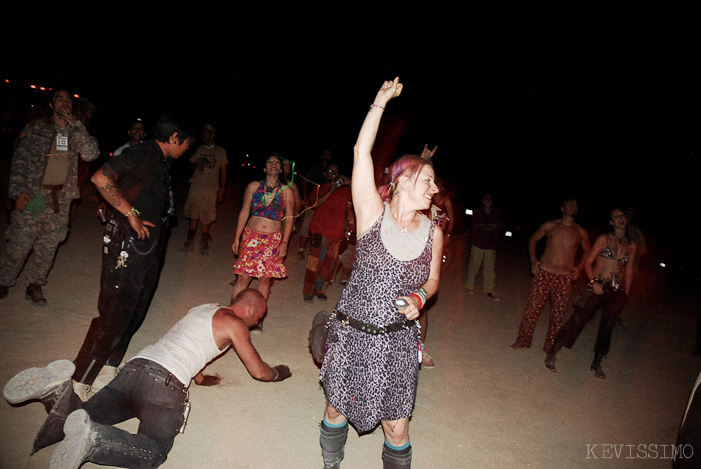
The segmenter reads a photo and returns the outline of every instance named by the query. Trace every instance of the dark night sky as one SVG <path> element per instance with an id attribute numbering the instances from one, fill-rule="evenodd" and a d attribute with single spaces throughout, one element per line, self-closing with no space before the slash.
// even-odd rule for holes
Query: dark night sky
<path id="1" fill-rule="evenodd" d="M 403 96 L 391 103 L 388 113 L 407 120 L 409 129 L 400 142 L 397 152 L 419 152 L 424 144 L 437 145 L 436 172 L 453 182 L 463 203 L 474 206 L 482 189 L 495 191 L 495 204 L 504 207 L 515 224 L 534 225 L 559 215 L 557 204 L 562 193 L 579 194 L 581 223 L 600 224 L 612 204 L 634 205 L 639 225 L 657 233 L 667 244 L 675 225 L 687 225 L 686 209 L 699 199 L 693 187 L 698 172 L 695 155 L 699 125 L 697 75 L 684 58 L 664 50 L 628 49 L 607 44 L 597 47 L 553 47 L 517 46 L 507 49 L 437 48 L 405 59 L 373 60 L 354 50 L 285 52 L 244 57 L 203 52 L 187 60 L 168 57 L 137 60 L 131 67 L 121 66 L 113 54 L 105 54 L 85 69 L 52 64 L 35 73 L 23 67 L 2 71 L 13 80 L 51 80 L 58 74 L 98 107 L 99 113 L 92 126 L 106 152 L 125 142 L 129 120 L 136 115 L 151 121 L 164 110 L 187 107 L 198 119 L 211 122 L 220 129 L 218 140 L 235 159 L 246 153 L 261 157 L 273 150 L 297 161 L 303 169 L 328 145 L 342 158 L 349 161 L 360 124 L 382 80 L 400 76 L 405 85 Z"/>

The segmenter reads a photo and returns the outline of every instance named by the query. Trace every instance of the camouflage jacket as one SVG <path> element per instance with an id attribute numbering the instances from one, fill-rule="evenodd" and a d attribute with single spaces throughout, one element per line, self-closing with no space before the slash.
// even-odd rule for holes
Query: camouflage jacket
<path id="1" fill-rule="evenodd" d="M 12 159 L 8 194 L 12 199 L 23 193 L 27 193 L 31 200 L 36 194 L 40 190 L 50 150 L 59 128 L 55 123 L 38 122 L 23 129 L 24 136 L 15 151 Z M 75 125 L 67 128 L 69 147 L 69 163 L 66 183 L 59 195 L 64 198 L 75 199 L 80 197 L 78 185 L 78 156 L 87 161 L 93 161 L 99 156 L 98 140 L 94 137 L 90 136 L 82 123 L 78 120 Z"/>

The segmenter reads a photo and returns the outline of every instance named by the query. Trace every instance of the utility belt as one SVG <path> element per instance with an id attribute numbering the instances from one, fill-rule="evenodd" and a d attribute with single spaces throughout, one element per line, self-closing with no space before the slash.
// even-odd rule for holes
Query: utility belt
<path id="1" fill-rule="evenodd" d="M 105 225 L 103 236 L 103 254 L 107 255 L 111 252 L 120 252 L 114 269 L 118 269 L 127 267 L 130 249 L 133 239 L 129 232 L 129 228 L 116 220 L 113 213 Z"/>
<path id="2" fill-rule="evenodd" d="M 107 243 L 112 238 L 130 238 L 129 225 L 125 221 L 120 222 L 117 218 L 112 210 L 108 210 L 108 217 L 106 218 L 106 222 L 104 231 L 105 235 L 105 242 Z"/>
<path id="3" fill-rule="evenodd" d="M 605 292 L 624 290 L 625 284 L 621 282 L 617 274 L 614 273 L 611 279 L 607 279 L 595 278 L 589 281 L 588 286 L 589 289 L 593 289 L 594 282 L 602 286 Z"/>
<path id="4" fill-rule="evenodd" d="M 160 243 L 159 236 L 151 232 L 151 237 L 143 240 L 138 240 L 133 236 L 128 222 L 125 217 L 118 217 L 118 212 L 110 211 L 110 215 L 105 224 L 103 236 L 103 254 L 107 254 L 112 250 L 117 250 L 119 255 L 115 269 L 126 267 L 129 255 L 132 254 L 143 256 L 150 254 Z M 163 224 L 161 228 L 164 232 L 167 228 L 168 216 L 162 220 Z"/>
<path id="5" fill-rule="evenodd" d="M 376 325 L 365 323 L 350 317 L 336 310 L 331 313 L 330 321 L 334 319 L 342 322 L 343 325 L 348 325 L 362 332 L 372 335 L 379 335 L 396 332 L 410 328 L 415 321 L 409 321 L 407 320 L 401 321 L 387 325 Z"/>
<path id="6" fill-rule="evenodd" d="M 64 186 L 62 183 L 57 185 L 42 185 L 41 188 L 44 191 L 50 194 L 51 198 L 53 211 L 57 214 L 61 212 L 60 211 L 58 196 L 58 192 L 62 190 Z"/>

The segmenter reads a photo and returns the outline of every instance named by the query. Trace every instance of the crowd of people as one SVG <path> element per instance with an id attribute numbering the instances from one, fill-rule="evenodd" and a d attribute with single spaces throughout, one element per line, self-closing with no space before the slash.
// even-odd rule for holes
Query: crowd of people
<path id="1" fill-rule="evenodd" d="M 130 140 L 90 177 L 101 197 L 105 220 L 98 311 L 74 360 L 54 360 L 48 366 L 21 371 L 4 386 L 5 399 L 12 404 L 35 400 L 45 405 L 48 415 L 34 443 L 35 451 L 57 443 L 51 467 L 78 467 L 85 462 L 126 467 L 156 467 L 164 462 L 189 411 L 188 386 L 218 384 L 218 378 L 202 374 L 207 364 L 232 347 L 254 379 L 273 383 L 291 377 L 289 366 L 265 364 L 251 342 L 251 332 L 261 331 L 274 279 L 287 277 L 285 262 L 293 233 L 299 238 L 298 257 L 306 261 L 301 302 L 327 301 L 326 290 L 341 271 L 342 294 L 327 324 L 328 339 L 319 377 L 326 397 L 319 438 L 324 468 L 340 468 L 350 422 L 361 435 L 380 425 L 385 437 L 382 454 L 384 468 L 409 468 L 413 457 L 408 425 L 415 405 L 419 369 L 435 366 L 425 347 L 429 301 L 438 293 L 444 246 L 448 246 L 455 223 L 452 203 L 431 163 L 437 148 L 399 157 L 386 169 L 384 183 L 377 188 L 371 151 L 385 110 L 403 91 L 398 79 L 384 82 L 372 101 L 355 143 L 351 177 L 344 175 L 328 149 L 297 183 L 292 180 L 292 162 L 276 154 L 266 157 L 261 177 L 246 184 L 235 230 L 231 237 L 235 277 L 229 305 L 207 304 L 194 307 L 160 339 L 124 363 L 126 349 L 146 316 L 160 276 L 169 226 L 175 212 L 171 173 L 172 162 L 188 152 L 199 136 L 203 142 L 189 158 L 193 172 L 183 213 L 190 223 L 181 252 L 193 252 L 196 233 L 200 229 L 200 255 L 208 256 L 210 229 L 227 186 L 227 153 L 214 142 L 217 131 L 211 124 L 198 125 L 177 115 L 163 114 L 154 124 L 147 141 L 143 122 L 135 120 L 129 131 Z M 556 372 L 555 357 L 561 346 L 570 347 L 598 308 L 603 311 L 591 370 L 597 378 L 606 378 L 600 363 L 609 350 L 612 332 L 633 284 L 641 241 L 628 236 L 626 215 L 621 207 L 609 212 L 611 230 L 590 244 L 587 232 L 574 221 L 578 209 L 575 197 L 562 202 L 562 218 L 544 223 L 530 238 L 529 249 L 533 282 L 514 348 L 530 348 L 536 321 L 548 298 L 551 302 L 550 322 L 544 348 L 546 368 Z M 78 158 L 92 162 L 99 154 L 98 142 L 85 128 L 90 113 L 75 103 L 68 90 L 54 91 L 47 113 L 29 122 L 12 159 L 8 196 L 15 201 L 6 247 L 0 258 L 0 300 L 6 296 L 24 267 L 27 299 L 37 306 L 48 304 L 42 292 L 59 244 L 67 235 L 71 202 L 78 197 Z M 482 270 L 483 292 L 496 302 L 496 251 L 505 222 L 490 193 L 484 193 L 473 219 L 466 289 L 473 294 L 477 273 Z M 572 285 L 584 271 L 588 287 L 574 301 L 575 313 L 563 324 Z M 113 425 L 135 416 L 141 420 L 135 435 Z M 538 258 L 536 244 L 545 239 L 545 252 Z M 32 249 L 36 255 L 23 267 Z"/>

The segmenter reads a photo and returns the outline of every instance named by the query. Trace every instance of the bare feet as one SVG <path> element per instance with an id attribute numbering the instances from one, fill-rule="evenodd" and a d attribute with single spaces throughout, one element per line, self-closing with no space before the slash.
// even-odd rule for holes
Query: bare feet
<path id="1" fill-rule="evenodd" d="M 516 342 L 509 346 L 509 347 L 515 350 L 519 349 L 520 348 L 527 348 L 520 345 Z"/>

